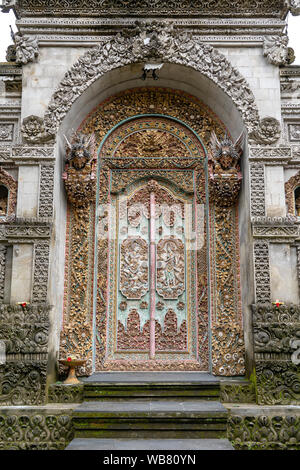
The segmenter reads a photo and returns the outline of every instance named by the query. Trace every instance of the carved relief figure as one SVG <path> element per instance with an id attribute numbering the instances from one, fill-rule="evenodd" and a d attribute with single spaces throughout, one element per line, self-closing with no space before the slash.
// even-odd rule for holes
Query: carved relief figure
<path id="1" fill-rule="evenodd" d="M 162 240 L 158 243 L 157 252 L 158 255 L 157 260 L 157 291 L 164 299 L 177 299 L 184 291 L 185 286 L 184 281 L 185 270 L 184 265 L 184 247 L 182 241 L 178 239 L 168 239 L 166 240 Z"/>
<path id="2" fill-rule="evenodd" d="M 149 280 L 148 279 L 148 245 L 146 241 L 139 237 L 135 238 L 128 238 L 123 241 L 121 245 L 120 274 L 120 290 L 127 299 L 141 299 L 141 297 L 147 293 Z"/>
<path id="3" fill-rule="evenodd" d="M 67 151 L 65 171 L 63 177 L 68 197 L 71 203 L 75 205 L 84 205 L 93 200 L 95 196 L 95 177 L 94 142 L 94 135 L 89 136 L 82 134 L 75 134 L 72 145 L 65 136 L 67 144 Z"/>
<path id="4" fill-rule="evenodd" d="M 209 162 L 209 172 L 211 192 L 211 196 L 218 205 L 227 207 L 231 206 L 236 202 L 240 189 L 242 177 L 239 164 L 242 153 L 242 149 L 244 138 L 244 133 L 234 144 L 227 134 L 226 134 L 223 140 L 219 141 L 214 131 L 211 136 L 211 152 Z"/>

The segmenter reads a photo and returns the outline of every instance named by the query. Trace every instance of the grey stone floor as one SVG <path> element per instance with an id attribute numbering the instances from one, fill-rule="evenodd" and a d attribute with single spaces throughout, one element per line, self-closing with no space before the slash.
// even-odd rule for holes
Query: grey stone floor
<path id="1" fill-rule="evenodd" d="M 230 442 L 226 439 L 120 439 L 96 439 L 89 438 L 85 439 L 74 439 L 65 450 L 128 450 L 126 451 L 135 450 L 175 450 L 179 451 L 184 450 L 234 450 Z"/>
<path id="2" fill-rule="evenodd" d="M 219 378 L 207 373 L 199 372 L 98 372 L 87 378 L 83 378 L 82 381 L 86 383 L 158 383 L 180 383 L 184 382 L 195 383 L 211 383 L 215 384 L 220 382 Z"/>
<path id="3" fill-rule="evenodd" d="M 140 401 L 131 399 L 130 401 L 111 401 L 107 400 L 103 401 L 89 401 L 83 403 L 76 408 L 76 413 L 85 412 L 96 412 L 123 413 L 121 412 L 131 413 L 140 412 L 145 413 L 162 412 L 166 413 L 170 412 L 187 413 L 193 412 L 200 413 L 227 413 L 226 408 L 219 402 L 211 401 L 189 400 L 155 400 L 149 399 L 146 401 Z"/>

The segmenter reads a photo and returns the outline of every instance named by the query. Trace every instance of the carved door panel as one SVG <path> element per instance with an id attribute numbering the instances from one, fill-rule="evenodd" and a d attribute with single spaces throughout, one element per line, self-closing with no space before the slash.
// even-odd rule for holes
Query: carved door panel
<path id="1" fill-rule="evenodd" d="M 192 310 L 196 308 L 192 300 L 196 297 L 191 291 L 197 284 L 190 281 L 193 274 L 191 267 L 192 256 L 187 249 L 187 241 L 190 237 L 189 221 L 185 213 L 191 202 L 191 197 L 178 197 L 166 186 L 152 180 L 151 181 L 137 184 L 127 196 L 116 196 L 114 203 L 114 221 L 116 228 L 116 238 L 110 266 L 112 283 L 110 290 L 111 301 L 110 324 L 113 333 L 108 351 L 111 360 L 142 360 L 186 359 L 196 341 L 191 337 L 196 328 L 191 327 Z"/>

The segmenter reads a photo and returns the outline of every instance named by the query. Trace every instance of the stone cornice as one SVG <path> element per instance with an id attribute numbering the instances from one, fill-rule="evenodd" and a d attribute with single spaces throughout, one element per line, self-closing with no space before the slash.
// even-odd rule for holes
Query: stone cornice
<path id="1" fill-rule="evenodd" d="M 2 0 L 2 10 L 6 12 L 13 9 L 18 17 L 31 16 L 75 16 L 80 14 L 82 17 L 89 16 L 107 17 L 108 16 L 140 16 L 144 14 L 155 17 L 170 16 L 179 16 L 183 17 L 188 16 L 193 16 L 238 17 L 285 17 L 288 11 L 292 10 L 293 14 L 297 14 L 298 5 L 297 0 L 236 0 L 231 3 L 231 9 L 228 8 L 228 3 L 223 0 L 177 0 L 170 5 L 167 0 L 129 0 L 125 2 L 114 0 L 71 0 L 63 2 L 60 0 L 52 0 L 49 7 L 49 0 Z"/>
<path id="2" fill-rule="evenodd" d="M 272 242 L 279 243 L 293 243 L 299 238 L 300 234 L 300 218 L 289 216 L 291 217 L 252 217 L 251 219 L 253 234 L 254 239 L 266 239 Z"/>
<path id="3" fill-rule="evenodd" d="M 36 240 L 47 240 L 51 237 L 52 225 L 51 223 L 42 221 L 29 221 L 24 219 L 23 221 L 18 220 L 13 223 L 0 223 L 0 241 L 10 243 L 17 243 L 22 241 L 22 243 L 28 243 L 32 242 Z"/>

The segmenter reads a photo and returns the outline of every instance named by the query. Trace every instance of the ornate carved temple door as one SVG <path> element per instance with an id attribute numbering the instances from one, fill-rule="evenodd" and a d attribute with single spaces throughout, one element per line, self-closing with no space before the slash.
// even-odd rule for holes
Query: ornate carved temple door
<path id="1" fill-rule="evenodd" d="M 100 356 L 96 351 L 96 370 L 123 370 L 208 370 L 208 357 L 207 258 L 205 206 L 205 161 L 199 141 L 183 126 L 166 119 L 147 118 L 146 122 L 139 120 L 119 130 L 120 140 L 114 134 L 104 146 L 100 180 L 101 201 L 108 203 L 107 222 L 109 237 L 107 248 L 107 266 L 100 267 L 101 277 L 107 269 L 107 289 L 101 300 L 98 293 L 98 306 L 96 318 L 96 334 L 104 328 L 99 319 L 106 309 L 106 340 L 101 363 L 97 360 Z M 103 243 L 99 248 L 98 257 L 101 264 L 105 250 Z M 109 188 L 107 195 L 101 190 L 104 186 Z M 182 144 L 182 138 L 188 143 Z"/>
<path id="2" fill-rule="evenodd" d="M 122 356 L 127 355 L 129 360 L 132 356 L 152 360 L 161 358 L 162 354 L 174 355 L 177 359 L 188 354 L 190 324 L 189 307 L 192 286 L 187 267 L 190 265 L 188 245 L 190 238 L 188 222 L 184 201 L 188 207 L 188 200 L 176 198 L 169 189 L 153 180 L 133 188 L 127 197 L 116 197 L 117 232 L 115 252 L 117 258 L 116 269 L 116 292 L 114 306 L 115 318 L 114 333 L 114 351 Z"/>

